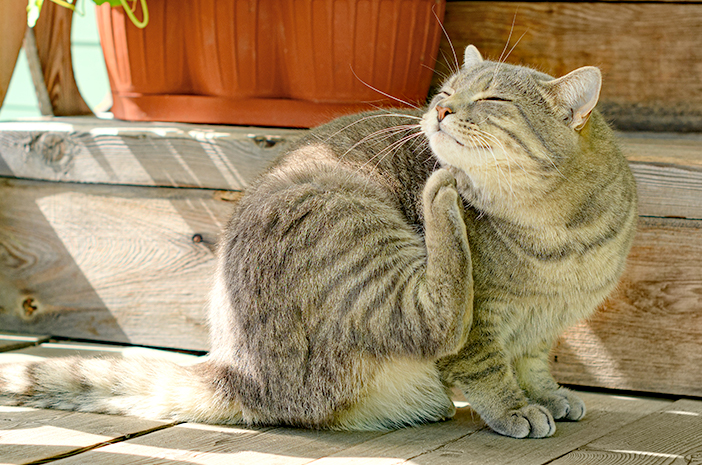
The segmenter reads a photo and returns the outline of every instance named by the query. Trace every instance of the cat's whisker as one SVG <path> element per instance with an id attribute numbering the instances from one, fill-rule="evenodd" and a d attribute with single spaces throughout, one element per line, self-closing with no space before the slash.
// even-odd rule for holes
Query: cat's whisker
<path id="1" fill-rule="evenodd" d="M 399 113 L 385 113 L 379 114 L 369 115 L 359 119 L 349 124 L 338 130 L 322 141 L 327 142 L 339 134 L 356 125 L 364 122 L 370 119 L 390 117 L 400 117 L 419 120 L 421 121 L 421 117 L 414 115 L 405 114 Z"/>
<path id="2" fill-rule="evenodd" d="M 450 73 L 451 74 L 455 74 L 459 72 L 459 70 L 454 68 L 451 62 L 451 61 L 443 50 L 440 50 L 441 55 L 443 59 L 442 65 L 443 63 Z"/>
<path id="3" fill-rule="evenodd" d="M 454 63 L 456 67 L 456 72 L 460 71 L 460 64 L 458 60 L 456 52 L 451 40 L 446 30 L 438 16 L 434 10 L 434 7 L 432 7 L 432 12 L 434 15 L 441 28 L 443 33 L 449 44 L 453 55 Z"/>
<path id="4" fill-rule="evenodd" d="M 363 168 L 385 152 L 392 149 L 396 146 L 398 147 L 402 145 L 409 136 L 414 137 L 424 134 L 420 131 L 412 133 L 408 136 L 404 136 L 398 141 L 394 142 L 369 159 L 368 161 L 359 167 L 357 171 Z M 382 132 L 386 133 L 385 139 L 392 137 L 396 134 L 405 131 L 409 131 L 420 128 L 418 125 L 406 125 L 404 126 L 397 126 L 381 131 L 377 131 L 370 135 L 374 135 Z M 350 149 L 341 156 L 337 165 L 337 167 L 342 158 L 350 152 L 354 148 L 360 144 L 370 136 L 367 136 L 358 142 Z"/>
<path id="5" fill-rule="evenodd" d="M 504 59 L 506 61 L 507 59 L 511 54 L 514 49 L 515 49 L 522 39 L 530 30 L 528 27 L 527 29 L 519 38 L 515 43 L 507 54 Z"/>
<path id="6" fill-rule="evenodd" d="M 505 53 L 509 46 L 514 29 L 517 15 L 518 11 L 518 7 L 517 6 L 511 25 L 507 40 L 495 67 L 493 75 L 493 80 L 497 75 L 501 66 L 506 60 L 509 53 L 505 57 Z M 504 56 L 504 61 L 502 60 Z"/>
<path id="7" fill-rule="evenodd" d="M 400 149 L 405 144 L 425 134 L 420 131 L 402 137 L 383 149 L 357 168 L 354 173 L 358 173 L 371 163 L 377 160 L 373 169 L 377 168 L 380 163 L 389 155 Z M 370 178 L 366 181 L 369 182 Z"/>
<path id="8" fill-rule="evenodd" d="M 379 156 L 383 157 L 397 150 L 407 143 L 419 137 L 424 135 L 421 131 L 413 133 L 407 135 L 394 142 L 387 147 L 380 151 L 377 155 L 373 157 L 368 161 L 372 161 Z M 378 163 L 382 161 L 382 157 L 378 162 Z"/>
<path id="9" fill-rule="evenodd" d="M 420 107 L 407 101 L 403 100 L 381 90 L 369 84 L 363 80 L 357 75 L 352 67 L 350 67 L 353 74 L 360 82 L 369 88 L 382 95 L 405 105 L 415 109 L 420 110 Z"/>
<path id="10" fill-rule="evenodd" d="M 433 68 L 427 65 L 422 63 L 421 66 L 437 74 L 441 79 L 441 80 L 445 81 L 449 79 L 449 75 L 440 71 L 436 70 L 435 67 Z M 435 62 L 437 61 L 436 59 Z"/>
<path id="11" fill-rule="evenodd" d="M 551 165 L 555 170 L 564 180 L 568 181 L 568 179 L 558 168 L 558 167 L 552 159 L 547 155 L 547 158 Z"/>
<path id="12" fill-rule="evenodd" d="M 386 128 L 373 132 L 359 140 L 348 149 L 345 153 L 341 155 L 340 160 L 342 159 L 349 153 L 363 143 L 382 135 L 385 135 L 386 137 L 377 141 L 377 142 L 385 140 L 390 137 L 394 134 L 398 132 L 420 128 L 420 125 L 415 124 L 411 125 L 402 125 L 394 126 Z"/>
<path id="13" fill-rule="evenodd" d="M 514 29 L 518 8 L 514 15 L 506 43 L 497 62 L 501 65 L 503 57 L 505 53 L 505 52 L 509 46 L 510 42 Z"/>

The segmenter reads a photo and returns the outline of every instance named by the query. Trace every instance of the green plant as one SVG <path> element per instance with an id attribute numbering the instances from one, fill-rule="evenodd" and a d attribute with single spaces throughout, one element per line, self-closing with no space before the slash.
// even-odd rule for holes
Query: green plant
<path id="1" fill-rule="evenodd" d="M 143 28 L 148 24 L 149 18 L 146 0 L 134 0 L 131 7 L 126 0 L 92 0 L 96 5 L 100 5 L 104 3 L 108 3 L 113 7 L 123 7 L 127 15 L 135 26 L 139 28 Z M 34 27 L 39 16 L 44 0 L 28 0 L 27 13 L 27 23 L 30 27 Z M 55 3 L 75 11 L 76 4 L 78 0 L 50 0 Z M 140 1 L 143 14 L 142 22 L 138 20 L 135 15 L 136 5 L 137 1 Z"/>

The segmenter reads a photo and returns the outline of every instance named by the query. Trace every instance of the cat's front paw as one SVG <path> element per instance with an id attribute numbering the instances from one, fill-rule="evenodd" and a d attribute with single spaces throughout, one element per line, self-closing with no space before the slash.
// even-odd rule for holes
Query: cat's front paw
<path id="1" fill-rule="evenodd" d="M 587 411 L 584 403 L 575 393 L 568 389 L 562 387 L 542 398 L 536 401 L 548 409 L 556 420 L 561 420 L 578 421 L 582 419 Z"/>
<path id="2" fill-rule="evenodd" d="M 552 436 L 556 430 L 555 422 L 550 412 L 544 407 L 540 405 L 528 405 L 519 409 L 506 412 L 502 417 L 490 419 L 485 419 L 489 426 L 496 432 L 503 435 L 518 438 L 542 438 Z"/>

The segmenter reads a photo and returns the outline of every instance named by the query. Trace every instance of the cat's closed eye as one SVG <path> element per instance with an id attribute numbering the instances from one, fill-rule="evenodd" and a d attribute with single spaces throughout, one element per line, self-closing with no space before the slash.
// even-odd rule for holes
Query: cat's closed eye
<path id="1" fill-rule="evenodd" d="M 483 101 L 502 102 L 512 102 L 512 100 L 507 98 L 495 96 L 489 96 L 491 97 L 486 97 L 478 99 L 477 102 Z"/>

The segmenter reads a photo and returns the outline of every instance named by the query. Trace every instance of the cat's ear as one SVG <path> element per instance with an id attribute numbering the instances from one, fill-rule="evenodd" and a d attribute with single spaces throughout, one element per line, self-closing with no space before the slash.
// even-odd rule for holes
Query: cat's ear
<path id="1" fill-rule="evenodd" d="M 477 48 L 473 45 L 468 45 L 465 50 L 464 55 L 464 61 L 463 68 L 468 69 L 482 62 L 483 62 L 483 58 Z"/>
<path id="2" fill-rule="evenodd" d="M 546 83 L 547 88 L 551 96 L 555 99 L 556 103 L 564 108 L 569 115 L 567 122 L 569 126 L 577 131 L 581 130 L 587 122 L 599 98 L 602 79 L 600 70 L 597 67 L 587 66 L 578 69 L 558 79 L 553 80 Z"/>

